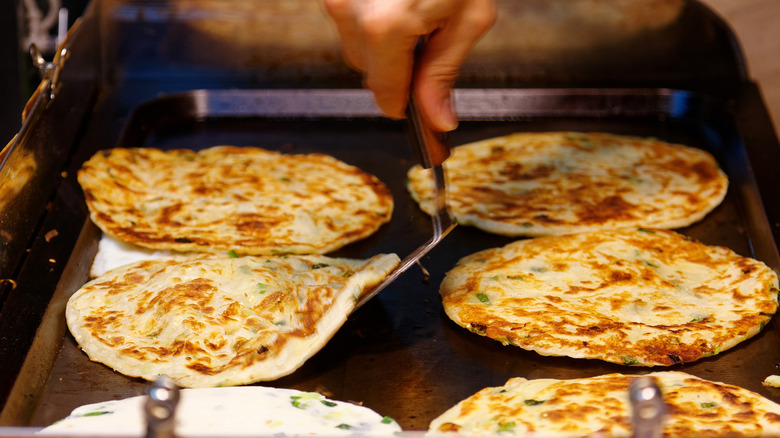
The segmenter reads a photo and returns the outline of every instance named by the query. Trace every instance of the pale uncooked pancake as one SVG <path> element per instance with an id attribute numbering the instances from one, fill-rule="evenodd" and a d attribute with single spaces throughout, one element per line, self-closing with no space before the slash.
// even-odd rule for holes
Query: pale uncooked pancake
<path id="1" fill-rule="evenodd" d="M 167 250 L 155 250 L 124 242 L 106 234 L 102 234 L 98 242 L 98 246 L 89 273 L 89 278 L 92 279 L 96 278 L 115 268 L 140 261 L 166 259 L 186 260 L 192 258 L 207 257 L 211 254 L 218 255 L 218 254 L 227 255 L 227 251 L 218 251 L 214 253 L 184 252 L 179 252 Z"/>
<path id="2" fill-rule="evenodd" d="M 380 254 L 366 261 L 315 256 L 247 256 L 243 257 L 207 256 L 193 260 L 149 260 L 123 266 L 112 270 L 86 284 L 69 299 L 66 309 L 67 324 L 76 341 L 93 361 L 101 362 L 125 375 L 153 380 L 164 374 L 183 387 L 226 386 L 273 380 L 293 372 L 327 343 L 345 321 L 360 296 L 381 282 L 399 263 L 398 256 Z"/>
<path id="3" fill-rule="evenodd" d="M 629 387 L 638 375 L 609 374 L 596 377 L 566 380 L 546 379 L 527 380 L 521 377 L 510 379 L 504 386 L 486 388 L 472 395 L 438 417 L 430 425 L 430 434 L 455 433 L 465 436 L 534 433 L 540 436 L 595 436 L 632 437 L 631 422 L 632 413 L 629 402 Z M 780 406 L 754 392 L 732 385 L 705 380 L 682 372 L 649 373 L 661 390 L 668 412 L 663 429 L 664 437 L 721 436 L 780 436 Z"/>
<path id="4" fill-rule="evenodd" d="M 329 399 L 318 393 L 305 392 L 289 389 L 254 386 L 244 387 L 182 389 L 175 413 L 175 432 L 177 436 L 231 437 L 236 436 L 291 436 L 314 435 L 337 436 L 351 435 L 374 436 L 387 436 L 401 432 L 400 426 L 391 418 L 382 416 L 369 408 L 350 403 Z M 85 405 L 76 409 L 67 417 L 41 431 L 41 435 L 78 436 L 115 436 L 118 431 L 127 436 L 142 436 L 146 433 L 144 413 L 145 395 Z"/>
<path id="5" fill-rule="evenodd" d="M 84 163 L 78 174 L 78 180 L 84 191 L 91 218 L 103 231 L 123 241 L 150 248 L 186 251 L 234 250 L 244 254 L 325 254 L 372 234 L 391 218 L 394 203 L 389 190 L 378 178 L 325 154 L 284 154 L 253 147 L 217 146 L 197 152 L 182 149 L 165 151 L 151 148 L 112 149 L 100 152 Z"/>
<path id="6" fill-rule="evenodd" d="M 698 221 L 723 201 L 729 182 L 712 156 L 703 150 L 653 139 L 597 133 L 551 132 L 547 133 L 521 133 L 489 139 L 453 148 L 451 156 L 444 164 L 448 187 L 448 204 L 452 214 L 459 224 L 472 225 L 489 232 L 512 236 L 529 236 L 552 235 L 636 226 L 670 229 L 686 226 Z M 433 186 L 428 170 L 416 165 L 408 171 L 410 193 L 426 213 L 431 214 Z"/>
<path id="7" fill-rule="evenodd" d="M 445 277 L 440 288 L 445 311 L 452 320 L 473 332 L 544 355 L 597 359 L 620 364 L 643 366 L 666 366 L 689 362 L 719 353 L 757 334 L 770 320 L 778 307 L 778 276 L 761 261 L 741 256 L 724 247 L 709 246 L 668 230 L 624 229 L 560 236 L 551 236 L 517 241 L 502 247 L 485 250 L 463 258 Z"/>

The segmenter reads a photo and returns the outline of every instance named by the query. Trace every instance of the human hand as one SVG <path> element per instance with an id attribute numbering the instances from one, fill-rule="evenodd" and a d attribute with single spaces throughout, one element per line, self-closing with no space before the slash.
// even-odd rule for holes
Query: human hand
<path id="1" fill-rule="evenodd" d="M 411 85 L 422 119 L 434 130 L 444 132 L 454 130 L 458 124 L 451 97 L 451 91 L 466 57 L 481 36 L 490 29 L 495 19 L 496 11 L 494 0 L 323 0 L 341 35 L 345 60 L 354 69 L 363 72 L 365 86 L 373 92 L 378 106 L 388 117 L 403 118 Z M 427 35 L 427 42 L 415 65 L 414 51 L 418 40 Z"/>

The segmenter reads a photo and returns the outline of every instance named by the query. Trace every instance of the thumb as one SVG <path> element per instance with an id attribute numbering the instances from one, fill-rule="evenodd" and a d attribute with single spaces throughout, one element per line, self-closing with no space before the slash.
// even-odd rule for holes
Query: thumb
<path id="1" fill-rule="evenodd" d="M 492 26 L 496 16 L 495 3 L 491 0 L 469 0 L 462 3 L 462 8 L 443 22 L 429 37 L 415 68 L 415 76 L 413 80 L 413 91 L 423 120 L 433 129 L 442 132 L 457 129 L 458 121 L 453 104 L 452 89 L 460 73 L 460 69 L 475 44 Z"/>
<path id="2" fill-rule="evenodd" d="M 460 72 L 460 61 L 456 58 L 435 52 L 430 46 L 431 42 L 426 45 L 425 51 L 418 61 L 412 89 L 421 115 L 424 121 L 433 129 L 440 132 L 447 132 L 456 129 L 458 125 L 458 121 L 453 102 L 452 89 Z"/>

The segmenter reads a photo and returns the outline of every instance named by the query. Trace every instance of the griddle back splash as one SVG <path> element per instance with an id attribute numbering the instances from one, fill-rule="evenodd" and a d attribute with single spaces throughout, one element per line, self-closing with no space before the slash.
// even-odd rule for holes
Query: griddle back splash
<path id="1" fill-rule="evenodd" d="M 498 11 L 496 24 L 477 44 L 464 66 L 457 87 L 639 87 L 663 87 L 713 91 L 746 80 L 742 55 L 732 33 L 722 20 L 696 0 L 639 0 L 630 2 L 581 0 L 497 0 Z M 105 78 L 108 82 L 164 80 L 179 84 L 180 89 L 242 87 L 281 88 L 360 88 L 361 76 L 347 67 L 341 56 L 339 35 L 319 0 L 218 1 L 212 0 L 158 1 L 105 0 L 100 3 Z"/>
<path id="2" fill-rule="evenodd" d="M 397 204 L 393 220 L 373 236 L 339 251 L 339 256 L 362 257 L 382 252 L 408 253 L 430 236 L 430 220 L 410 198 L 402 182 L 413 161 L 401 122 L 381 117 L 359 76 L 342 62 L 337 34 L 318 0 L 222 1 L 218 0 L 146 1 L 93 0 L 73 38 L 73 51 L 59 96 L 29 120 L 38 120 L 23 151 L 33 151 L 47 173 L 34 176 L 42 185 L 39 208 L 13 212 L 26 218 L 23 243 L 17 246 L 2 293 L 0 360 L 0 426 L 45 426 L 64 417 L 77 405 L 142 394 L 147 384 L 88 360 L 68 332 L 61 312 L 68 297 L 84 283 L 101 234 L 90 221 L 76 175 L 80 165 L 96 151 L 114 146 L 200 149 L 219 144 L 251 145 L 290 152 L 325 152 L 374 174 L 390 186 Z M 721 20 L 698 2 L 681 0 L 614 2 L 575 0 L 499 0 L 499 21 L 473 52 L 463 70 L 455 98 L 462 124 L 451 139 L 454 145 L 519 131 L 600 131 L 660 138 L 711 151 L 733 182 L 725 202 L 701 222 L 679 231 L 709 244 L 726 246 L 780 269 L 776 242 L 780 237 L 780 194 L 775 189 L 780 149 L 757 86 L 747 79 L 738 44 Z M 297 372 L 267 385 L 330 393 L 337 399 L 357 401 L 397 420 L 405 430 L 425 430 L 433 417 L 483 387 L 501 385 L 512 376 L 570 378 L 617 372 L 648 371 L 592 361 L 542 356 L 485 339 L 455 326 L 443 313 L 437 288 L 447 270 L 463 255 L 508 243 L 508 239 L 463 226 L 456 229 L 421 263 L 427 271 L 411 269 L 354 314 L 332 341 Z M 678 367 L 697 376 L 743 386 L 779 402 L 778 394 L 760 385 L 765 376 L 776 372 L 780 348 L 774 321 L 753 339 L 715 357 Z M 640 8 L 655 4 L 652 15 Z M 20 154 L 5 162 L 22 162 Z"/>

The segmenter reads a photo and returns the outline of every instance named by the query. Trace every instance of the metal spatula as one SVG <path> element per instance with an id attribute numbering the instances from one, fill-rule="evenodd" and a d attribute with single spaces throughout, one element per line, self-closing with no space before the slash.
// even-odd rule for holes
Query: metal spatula
<path id="1" fill-rule="evenodd" d="M 433 234 L 431 238 L 402 260 L 398 267 L 381 283 L 375 288 L 361 297 L 356 304 L 355 310 L 369 300 L 414 264 L 434 247 L 457 225 L 450 215 L 446 203 L 446 186 L 442 164 L 449 157 L 450 151 L 443 134 L 432 131 L 423 121 L 411 92 L 406 111 L 406 117 L 410 134 L 410 144 L 420 163 L 425 168 L 432 169 L 434 184 L 433 202 L 435 211 L 432 217 Z M 418 54 L 421 47 L 422 42 L 418 47 Z"/>

